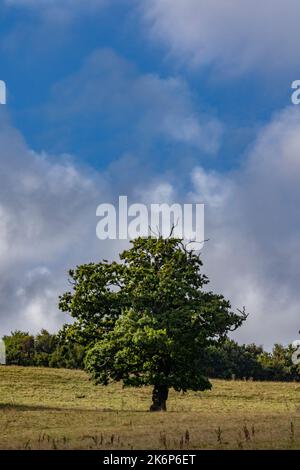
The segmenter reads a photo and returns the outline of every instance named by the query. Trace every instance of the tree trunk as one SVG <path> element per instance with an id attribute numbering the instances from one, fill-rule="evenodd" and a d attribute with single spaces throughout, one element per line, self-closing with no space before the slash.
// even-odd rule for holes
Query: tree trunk
<path id="1" fill-rule="evenodd" d="M 153 391 L 152 398 L 152 402 L 153 402 L 150 408 L 150 411 L 166 411 L 166 403 L 168 396 L 168 387 L 165 385 L 155 385 Z"/>

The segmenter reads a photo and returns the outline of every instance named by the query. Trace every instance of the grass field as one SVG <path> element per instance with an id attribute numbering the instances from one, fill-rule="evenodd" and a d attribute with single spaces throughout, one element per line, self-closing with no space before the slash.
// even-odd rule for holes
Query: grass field
<path id="1" fill-rule="evenodd" d="M 0 371 L 0 449 L 189 449 L 300 449 L 300 383 L 267 383 L 213 380 L 213 391 L 181 394 L 171 391 L 167 413 L 148 413 L 151 396 L 151 388 L 133 389 L 123 389 L 120 384 L 107 387 L 95 387 L 84 372 L 58 369 L 32 368 L 1 366 Z"/>

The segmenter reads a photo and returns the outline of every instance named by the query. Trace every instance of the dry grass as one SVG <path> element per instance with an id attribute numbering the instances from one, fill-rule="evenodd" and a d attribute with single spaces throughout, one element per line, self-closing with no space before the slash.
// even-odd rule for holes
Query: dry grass
<path id="1" fill-rule="evenodd" d="M 90 383 L 84 372 L 58 369 L 12 367 L 4 366 L 0 368 L 0 449 L 7 449 L 168 449 L 300 449 L 300 383 L 266 383 L 213 380 L 213 391 L 182 394 L 171 392 L 167 413 L 151 413 L 147 412 L 151 399 L 151 388 L 123 389 L 120 384 L 107 387 L 97 387 Z"/>

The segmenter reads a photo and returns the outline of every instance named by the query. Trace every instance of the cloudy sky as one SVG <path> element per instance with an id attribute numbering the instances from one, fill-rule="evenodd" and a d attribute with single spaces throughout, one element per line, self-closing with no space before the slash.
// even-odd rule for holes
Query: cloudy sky
<path id="1" fill-rule="evenodd" d="M 300 56 L 298 51 L 300 4 L 298 0 L 159 0 L 0 0 L 0 78 L 7 84 L 7 104 L 0 107 L 0 334 L 17 328 L 35 332 L 44 327 L 55 332 L 67 319 L 57 308 L 57 298 L 67 287 L 67 270 L 79 263 L 115 258 L 127 242 L 101 241 L 96 238 L 96 207 L 103 202 L 116 202 L 119 195 L 127 194 L 132 202 L 205 202 L 207 242 L 202 251 L 205 272 L 209 275 L 212 287 L 230 299 L 234 308 L 245 306 L 250 315 L 248 321 L 234 336 L 241 342 L 255 342 L 268 348 L 276 342 L 289 343 L 298 338 L 300 298 L 300 107 L 291 104 L 291 83 L 300 77 Z"/>

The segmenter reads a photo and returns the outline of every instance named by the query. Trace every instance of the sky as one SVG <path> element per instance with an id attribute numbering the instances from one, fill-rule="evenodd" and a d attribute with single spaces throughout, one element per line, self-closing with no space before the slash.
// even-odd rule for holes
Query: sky
<path id="1" fill-rule="evenodd" d="M 247 307 L 248 321 L 232 336 L 241 343 L 258 343 L 269 349 L 274 343 L 288 344 L 298 338 L 300 298 L 300 107 L 291 103 L 291 83 L 300 78 L 300 56 L 298 52 L 300 2 L 296 0 L 155 0 L 0 0 L 0 80 L 6 81 L 7 104 L 0 107 L 0 334 L 6 334 L 15 329 L 38 332 L 42 327 L 54 332 L 69 318 L 57 309 L 58 296 L 68 289 L 68 270 L 81 263 L 115 258 L 128 244 L 123 240 L 99 240 L 96 236 L 96 207 L 102 203 L 116 203 L 120 195 L 127 195 L 132 202 L 205 203 L 205 235 L 208 240 L 201 251 L 205 272 L 211 280 L 210 288 L 230 299 L 233 309 Z"/>

